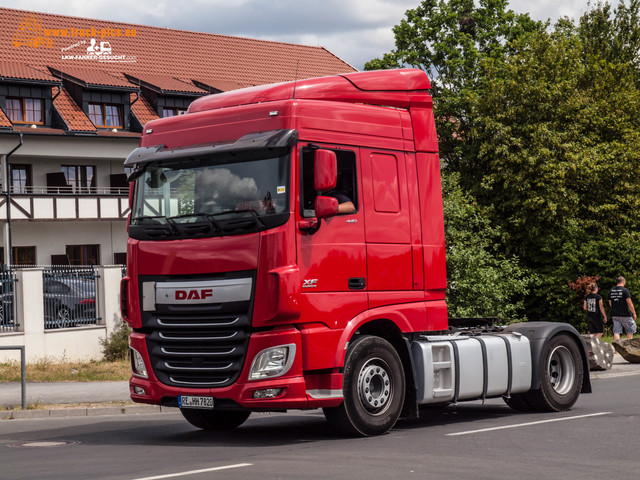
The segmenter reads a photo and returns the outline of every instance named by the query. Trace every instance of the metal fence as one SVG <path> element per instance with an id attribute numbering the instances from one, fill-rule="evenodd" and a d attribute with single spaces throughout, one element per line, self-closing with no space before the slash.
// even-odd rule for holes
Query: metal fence
<path id="1" fill-rule="evenodd" d="M 43 296 L 45 329 L 66 328 L 90 324 L 99 323 L 97 299 L 96 295 L 98 276 L 93 266 L 51 266 L 43 268 Z"/>
<path id="2" fill-rule="evenodd" d="M 9 270 L 0 271 L 0 333 L 5 332 L 11 332 L 18 331 L 20 326 L 17 318 L 14 297 L 16 278 L 15 274 Z"/>

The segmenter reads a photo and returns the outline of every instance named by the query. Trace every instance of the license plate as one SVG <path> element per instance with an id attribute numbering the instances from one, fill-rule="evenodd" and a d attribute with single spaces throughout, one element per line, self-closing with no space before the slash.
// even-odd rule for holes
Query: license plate
<path id="1" fill-rule="evenodd" d="M 178 403 L 180 408 L 208 409 L 214 409 L 214 397 L 192 396 L 178 396 Z"/>

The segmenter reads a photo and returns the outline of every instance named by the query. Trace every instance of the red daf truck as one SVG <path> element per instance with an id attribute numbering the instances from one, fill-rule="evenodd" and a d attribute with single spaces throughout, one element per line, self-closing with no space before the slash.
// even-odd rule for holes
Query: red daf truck
<path id="1" fill-rule="evenodd" d="M 132 365 L 131 396 L 135 402 L 177 406 L 189 422 L 202 429 L 221 430 L 239 426 L 255 411 L 322 408 L 331 426 L 354 435 L 376 435 L 390 430 L 399 418 L 417 418 L 420 406 L 502 396 L 516 410 L 570 410 L 581 392 L 591 392 L 585 347 L 577 331 L 565 323 L 531 322 L 499 327 L 489 321 L 453 320 L 447 318 L 444 228 L 438 148 L 428 76 L 419 70 L 363 72 L 249 88 L 205 97 L 193 102 L 186 115 L 148 122 L 139 147 L 125 161 L 132 168 L 127 273 L 121 288 L 123 316 L 133 330 L 130 339 Z"/>

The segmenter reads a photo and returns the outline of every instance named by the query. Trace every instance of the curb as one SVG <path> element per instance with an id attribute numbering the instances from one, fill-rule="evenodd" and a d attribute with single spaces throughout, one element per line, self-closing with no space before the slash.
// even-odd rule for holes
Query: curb
<path id="1" fill-rule="evenodd" d="M 70 408 L 31 410 L 12 410 L 0 411 L 0 420 L 47 418 L 83 417 L 108 416 L 134 414 L 147 414 L 170 413 L 175 413 L 179 412 L 179 408 L 151 405 L 131 405 L 133 406 L 113 407 L 96 407 Z"/>

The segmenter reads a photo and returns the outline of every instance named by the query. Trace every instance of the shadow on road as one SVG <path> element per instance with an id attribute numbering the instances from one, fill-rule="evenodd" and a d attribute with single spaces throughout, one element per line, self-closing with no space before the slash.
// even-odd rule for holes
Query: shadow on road
<path id="1" fill-rule="evenodd" d="M 230 432 L 210 432 L 194 428 L 179 415 L 132 415 L 124 418 L 92 423 L 81 422 L 73 426 L 56 428 L 50 432 L 51 436 L 46 435 L 40 436 L 40 440 L 49 440 L 72 439 L 86 445 L 172 446 L 204 446 L 211 447 L 220 446 L 263 447 L 293 445 L 305 442 L 346 439 L 330 429 L 321 411 L 315 411 L 266 414 L 254 414 L 240 427 Z M 489 421 L 500 418 L 511 417 L 523 418 L 523 421 L 530 421 L 540 414 L 524 414 L 515 412 L 508 407 L 495 401 L 484 405 L 477 402 L 452 406 L 420 408 L 420 419 L 413 421 L 400 421 L 392 432 L 421 428 L 436 428 L 449 425 Z"/>

